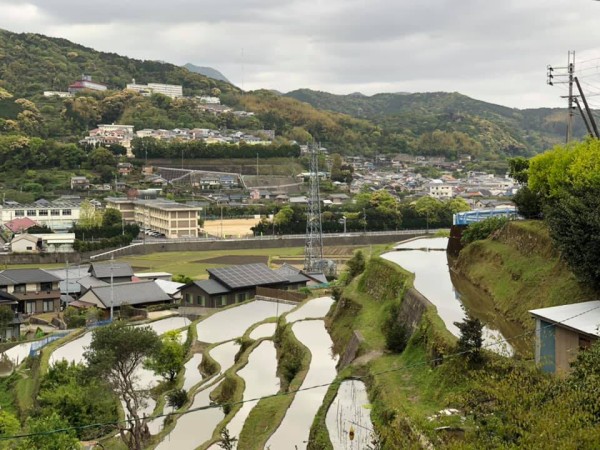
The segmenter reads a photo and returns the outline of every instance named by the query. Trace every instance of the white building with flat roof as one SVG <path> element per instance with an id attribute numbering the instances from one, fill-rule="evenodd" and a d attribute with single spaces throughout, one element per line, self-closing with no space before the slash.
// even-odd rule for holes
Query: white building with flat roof
<path id="1" fill-rule="evenodd" d="M 167 238 L 190 237 L 198 237 L 198 221 L 201 207 L 191 206 L 167 200 L 158 199 L 142 200 L 123 197 L 110 197 L 106 198 L 107 208 L 114 208 L 121 211 L 123 219 L 128 223 L 136 223 L 143 228 L 149 229 L 164 234 Z"/>
<path id="2" fill-rule="evenodd" d="M 146 85 L 141 84 L 137 84 L 133 78 L 132 83 L 127 84 L 126 89 L 135 91 L 143 95 L 148 96 L 155 93 L 162 94 L 168 96 L 172 98 L 178 98 L 183 97 L 182 86 L 180 85 L 175 85 L 156 83 L 149 83 Z"/>
<path id="3" fill-rule="evenodd" d="M 47 226 L 54 231 L 66 231 L 72 228 L 72 226 L 78 222 L 80 217 L 80 204 L 72 202 L 50 202 L 42 204 L 8 205 L 2 205 L 0 208 L 0 217 L 1 225 L 11 221 L 16 218 L 28 218 L 38 223 L 38 224 Z"/>

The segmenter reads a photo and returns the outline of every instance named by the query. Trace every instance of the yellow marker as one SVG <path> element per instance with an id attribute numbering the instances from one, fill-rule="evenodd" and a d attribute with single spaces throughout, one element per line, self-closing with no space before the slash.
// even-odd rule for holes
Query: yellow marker
<path id="1" fill-rule="evenodd" d="M 350 441 L 353 441 L 355 436 L 355 432 L 353 427 L 352 425 L 349 431 L 349 437 Z"/>

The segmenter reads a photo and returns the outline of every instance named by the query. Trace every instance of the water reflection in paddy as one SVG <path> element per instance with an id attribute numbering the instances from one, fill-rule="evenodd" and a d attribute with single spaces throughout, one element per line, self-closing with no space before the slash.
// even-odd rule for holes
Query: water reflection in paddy
<path id="1" fill-rule="evenodd" d="M 176 423 L 175 427 L 156 448 L 156 450 L 177 450 L 194 449 L 211 438 L 216 425 L 223 419 L 224 415 L 221 408 L 216 407 L 192 412 L 179 416 Z M 213 388 L 208 388 L 196 394 L 190 409 L 206 406 L 210 404 L 210 400 L 209 395 Z"/>
<path id="2" fill-rule="evenodd" d="M 50 358 L 50 365 L 65 358 L 68 362 L 79 363 L 84 363 L 84 353 L 86 349 L 91 343 L 92 335 L 92 331 L 88 331 L 80 337 L 65 344 L 54 351 Z M 170 317 L 146 324 L 134 325 L 137 327 L 144 326 L 148 326 L 160 335 L 172 330 L 178 329 L 190 325 L 189 319 L 178 316 L 176 317 Z"/>
<path id="3" fill-rule="evenodd" d="M 276 328 L 276 323 L 266 323 L 258 326 L 250 333 L 249 338 L 256 340 L 261 338 L 265 338 L 272 337 L 275 332 Z"/>
<path id="4" fill-rule="evenodd" d="M 194 386 L 202 380 L 202 376 L 199 369 L 199 366 L 202 360 L 202 353 L 196 353 L 184 364 L 184 378 L 183 389 L 188 391 Z"/>
<path id="5" fill-rule="evenodd" d="M 310 430 L 315 415 L 323 401 L 327 387 L 321 387 L 305 391 L 297 392 L 281 424 L 268 441 L 266 447 L 279 450 L 306 448 Z M 325 327 L 323 320 L 313 320 L 293 323 L 292 329 L 297 339 L 309 349 L 312 355 L 310 367 L 301 388 L 309 387 L 332 382 L 337 374 L 336 368 L 337 358 L 331 354 L 332 341 Z"/>
<path id="6" fill-rule="evenodd" d="M 263 301 L 254 301 L 246 304 L 218 312 L 197 324 L 197 337 L 198 341 L 210 343 L 220 342 L 236 338 L 242 336 L 249 327 L 270 317 L 274 317 L 292 309 L 294 305 L 289 305 L 280 303 Z"/>
<path id="7" fill-rule="evenodd" d="M 144 324 L 134 325 L 142 327 L 147 326 L 154 330 L 159 336 L 167 332 L 189 326 L 191 322 L 186 317 L 176 316 L 166 318 L 162 319 L 152 322 Z"/>
<path id="8" fill-rule="evenodd" d="M 22 363 L 25 358 L 29 356 L 30 351 L 31 347 L 31 343 L 22 343 L 24 344 L 19 344 L 12 347 L 4 352 L 1 353 L 1 355 L 6 357 L 13 363 L 15 367 Z"/>
<path id="9" fill-rule="evenodd" d="M 84 363 L 84 355 L 85 348 L 91 344 L 92 336 L 92 332 L 88 331 L 81 336 L 56 349 L 51 355 L 49 361 L 51 365 L 64 359 L 70 363 Z"/>
<path id="10" fill-rule="evenodd" d="M 239 345 L 234 341 L 230 341 L 215 347 L 209 351 L 210 356 L 220 365 L 220 373 L 224 372 L 234 364 L 235 360 L 235 356 L 239 349 Z"/>
<path id="11" fill-rule="evenodd" d="M 245 389 L 243 395 L 244 400 L 252 399 L 274 394 L 278 392 L 280 384 L 279 379 L 276 374 L 277 366 L 276 350 L 272 341 L 263 341 L 249 356 L 248 364 L 238 372 L 239 376 L 244 379 L 245 385 Z M 246 419 L 250 412 L 257 402 L 248 402 L 243 404 L 241 408 L 227 426 L 231 436 L 239 437 Z"/>
<path id="12" fill-rule="evenodd" d="M 289 323 L 310 318 L 321 318 L 325 317 L 334 301 L 331 297 L 320 297 L 307 301 L 296 310 L 290 313 L 285 316 L 287 322 Z"/>
<path id="13" fill-rule="evenodd" d="M 400 251 L 388 252 L 381 257 L 388 260 L 415 274 L 414 287 L 424 296 L 436 306 L 438 314 L 450 332 L 456 336 L 461 334 L 454 322 L 462 322 L 466 315 L 459 293 L 455 289 L 451 279 L 446 252 L 439 249 L 446 249 L 448 238 L 429 238 L 412 241 L 395 247 Z M 509 344 L 498 345 L 504 338 L 499 331 L 486 326 L 483 331 L 485 345 L 489 345 L 491 349 L 500 353 L 510 355 L 513 351 Z M 416 250 L 414 249 L 437 249 L 439 250 Z"/>
<path id="14" fill-rule="evenodd" d="M 326 425 L 333 448 L 342 450 L 349 449 L 366 449 L 371 444 L 373 425 L 370 418 L 370 407 L 365 385 L 362 381 L 356 380 L 345 380 L 339 387 L 338 392 L 327 413 L 326 418 Z M 351 428 L 354 430 L 354 440 L 350 441 L 349 436 L 349 432 Z"/>

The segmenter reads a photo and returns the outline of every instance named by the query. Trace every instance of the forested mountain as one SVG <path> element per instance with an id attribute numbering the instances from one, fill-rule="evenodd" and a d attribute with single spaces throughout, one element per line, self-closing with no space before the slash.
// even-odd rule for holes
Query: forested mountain
<path id="1" fill-rule="evenodd" d="M 517 155 L 532 155 L 563 141 L 566 111 L 558 109 L 517 110 L 476 100 L 457 93 L 383 94 L 368 96 L 357 94 L 342 96 L 303 89 L 283 95 L 267 90 L 244 92 L 227 82 L 214 79 L 168 63 L 136 60 L 112 53 L 102 53 L 62 39 L 27 33 L 18 34 L 0 30 L 0 133 L 18 133 L 74 143 L 99 123 L 133 124 L 136 128 L 222 128 L 248 130 L 273 129 L 278 137 L 303 143 L 313 138 L 334 153 L 367 155 L 406 152 L 455 158 L 465 152 L 483 160 L 495 160 Z M 181 84 L 185 96 L 218 95 L 223 103 L 236 109 L 250 111 L 255 115 L 215 114 L 201 110 L 194 98 L 172 99 L 159 95 L 145 97 L 122 89 L 134 78 L 139 83 L 157 82 Z M 42 95 L 45 90 L 64 90 L 83 74 L 91 75 L 94 80 L 109 85 L 105 92 L 86 91 L 71 98 L 47 98 Z M 575 120 L 575 136 L 584 136 L 582 122 Z"/>
<path id="2" fill-rule="evenodd" d="M 185 68 L 171 64 L 155 61 L 145 61 L 129 58 L 112 53 L 99 52 L 63 39 L 28 33 L 13 33 L 0 29 L 0 85 L 17 97 L 27 97 L 35 95 L 45 90 L 55 90 L 66 91 L 68 85 L 80 78 L 82 74 L 91 75 L 93 80 L 107 84 L 110 89 L 122 89 L 135 78 L 136 82 L 144 84 L 150 82 L 180 84 L 184 86 L 184 95 L 194 95 L 208 92 L 213 88 L 219 88 L 222 92 L 238 91 L 233 85 L 191 72 Z"/>
<path id="3" fill-rule="evenodd" d="M 338 95 L 306 89 L 301 89 L 290 92 L 284 95 L 307 103 L 317 108 L 339 112 L 370 120 L 387 129 L 419 136 L 435 129 L 447 131 L 460 131 L 466 133 L 486 146 L 497 146 L 498 150 L 507 149 L 512 145 L 512 151 L 529 153 L 541 151 L 564 141 L 567 109 L 553 108 L 544 108 L 520 110 L 477 100 L 458 93 L 435 92 L 429 93 L 386 93 L 369 96 L 352 94 L 348 95 Z M 581 137 L 585 136 L 585 126 L 576 114 L 574 124 L 574 136 Z"/>
<path id="4" fill-rule="evenodd" d="M 231 83 L 221 72 L 211 67 L 199 66 L 190 63 L 186 63 L 183 67 L 194 73 L 198 73 L 207 77 L 226 82 Z"/>

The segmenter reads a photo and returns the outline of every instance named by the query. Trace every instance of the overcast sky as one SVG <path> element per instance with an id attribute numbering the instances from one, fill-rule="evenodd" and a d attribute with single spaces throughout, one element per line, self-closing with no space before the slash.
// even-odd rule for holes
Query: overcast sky
<path id="1" fill-rule="evenodd" d="M 368 95 L 381 92 L 457 91 L 475 98 L 512 107 L 564 106 L 565 85 L 546 86 L 546 65 L 566 66 L 567 50 L 576 50 L 576 67 L 589 95 L 600 94 L 600 58 L 600 35 L 600 1 L 582 0 L 257 0 L 0 0 L 0 27 L 17 32 L 36 32 L 67 39 L 100 50 L 142 59 L 162 60 L 181 65 L 189 62 L 218 69 L 235 84 L 246 90 L 266 88 L 285 92 L 300 88 L 308 88 L 342 94 L 361 92 Z M 600 107 L 599 95 L 589 97 L 594 106 Z"/>

